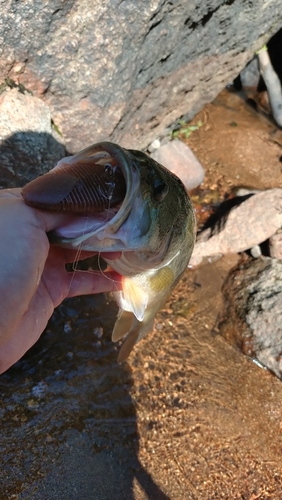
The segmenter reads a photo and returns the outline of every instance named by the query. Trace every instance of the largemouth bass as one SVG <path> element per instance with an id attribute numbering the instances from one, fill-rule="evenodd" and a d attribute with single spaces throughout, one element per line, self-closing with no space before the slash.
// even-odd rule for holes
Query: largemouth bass
<path id="1" fill-rule="evenodd" d="M 109 142 L 102 142 L 93 145 L 73 156 L 62 159 L 53 170 L 27 184 L 22 191 L 22 196 L 28 205 L 45 210 L 69 212 L 76 215 L 70 223 L 50 234 L 49 238 L 52 243 L 68 248 L 97 252 L 121 252 L 120 257 L 107 263 L 122 276 L 122 290 L 114 292 L 114 297 L 120 308 L 112 335 L 112 340 L 117 341 L 125 337 L 117 359 L 120 363 L 127 358 L 133 347 L 144 335 L 152 330 L 156 313 L 165 303 L 169 295 L 187 266 L 192 252 L 195 238 L 195 220 L 193 208 L 184 186 L 179 178 L 141 151 L 128 150 Z"/>

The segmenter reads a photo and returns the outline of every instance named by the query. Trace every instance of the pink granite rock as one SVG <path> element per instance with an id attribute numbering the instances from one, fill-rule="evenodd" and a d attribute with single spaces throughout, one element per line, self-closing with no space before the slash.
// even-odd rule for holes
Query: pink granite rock
<path id="1" fill-rule="evenodd" d="M 282 260 L 282 232 L 280 231 L 279 231 L 272 236 L 271 235 L 269 242 L 269 247 L 270 255 L 273 259 L 274 258 Z"/>

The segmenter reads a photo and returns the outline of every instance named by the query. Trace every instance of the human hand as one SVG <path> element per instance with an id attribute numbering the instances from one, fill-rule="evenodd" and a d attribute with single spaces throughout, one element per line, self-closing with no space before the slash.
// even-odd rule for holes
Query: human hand
<path id="1" fill-rule="evenodd" d="M 27 350 L 38 340 L 54 310 L 65 298 L 79 295 L 118 290 L 121 286 L 121 278 L 116 272 L 76 271 L 71 273 L 66 271 L 65 264 L 75 261 L 77 257 L 77 251 L 60 248 L 50 245 L 46 233 L 58 227 L 70 219 L 70 215 L 59 213 L 46 212 L 28 207 L 21 198 L 20 189 L 0 190 L 0 374 L 5 371 L 24 355 Z M 82 259 L 94 255 L 88 252 L 82 252 L 78 258 Z M 118 253 L 113 254 L 102 254 L 108 258 L 118 258 Z"/>

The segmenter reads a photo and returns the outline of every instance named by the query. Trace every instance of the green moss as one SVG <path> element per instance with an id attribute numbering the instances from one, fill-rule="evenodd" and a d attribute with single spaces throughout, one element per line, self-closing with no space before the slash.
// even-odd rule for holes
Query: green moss
<path id="1" fill-rule="evenodd" d="M 172 138 L 176 138 L 180 135 L 184 135 L 185 138 L 188 138 L 191 134 L 193 132 L 197 130 L 202 126 L 202 122 L 198 121 L 196 125 L 190 125 L 190 126 L 183 120 L 179 120 L 177 125 L 175 129 L 171 132 L 171 136 Z"/>
<path id="2" fill-rule="evenodd" d="M 57 125 L 54 122 L 52 118 L 51 121 L 51 125 L 52 129 L 62 137 L 62 133 L 59 129 Z"/>
<path id="3" fill-rule="evenodd" d="M 14 80 L 9 77 L 8 76 L 0 85 L 0 94 L 4 92 L 7 88 L 14 89 L 12 88 L 17 88 L 20 93 L 24 94 L 27 92 L 32 95 L 34 94 L 29 90 L 21 83 L 17 84 Z"/>

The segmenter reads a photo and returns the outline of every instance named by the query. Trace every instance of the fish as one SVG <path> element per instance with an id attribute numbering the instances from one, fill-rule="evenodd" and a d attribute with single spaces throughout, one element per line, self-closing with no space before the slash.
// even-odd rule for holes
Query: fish
<path id="1" fill-rule="evenodd" d="M 27 205 L 49 211 L 62 211 L 73 215 L 70 222 L 48 234 L 51 243 L 67 248 L 95 252 L 119 252 L 119 257 L 113 260 L 106 261 L 110 267 L 122 276 L 122 288 L 112 293 L 120 309 L 119 310 L 112 334 L 113 343 L 123 339 L 117 361 L 121 363 L 127 359 L 135 344 L 152 330 L 156 314 L 162 308 L 187 267 L 194 246 L 196 227 L 194 209 L 184 185 L 178 177 L 143 152 L 124 148 L 111 142 L 101 142 L 92 145 L 74 155 L 61 159 L 55 168 L 27 184 L 22 190 L 22 197 Z"/>

